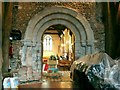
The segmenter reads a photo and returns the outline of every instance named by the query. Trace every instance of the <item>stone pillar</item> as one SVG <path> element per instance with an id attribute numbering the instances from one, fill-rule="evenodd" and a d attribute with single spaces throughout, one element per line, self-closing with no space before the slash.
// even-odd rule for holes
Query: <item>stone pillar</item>
<path id="1" fill-rule="evenodd" d="M 22 56 L 21 57 L 22 67 L 26 67 L 26 72 L 25 70 L 27 77 L 26 75 L 26 80 L 30 81 L 31 80 L 40 80 L 41 79 L 42 65 L 42 59 L 41 61 L 42 55 L 42 51 L 41 53 L 42 49 L 41 46 L 42 48 L 42 42 L 34 42 L 26 40 L 23 41 Z M 25 78 L 24 79 L 25 81 Z"/>
<path id="2" fill-rule="evenodd" d="M 26 65 L 28 66 L 32 66 L 32 47 L 30 46 L 31 47 L 27 46 L 26 57 Z"/>
<path id="3" fill-rule="evenodd" d="M 41 71 L 41 66 L 42 64 L 41 61 L 42 63 L 41 58 L 42 54 L 41 51 L 41 47 L 42 47 L 41 43 L 38 43 L 37 46 L 37 54 L 38 66 L 38 70 Z"/>
<path id="4" fill-rule="evenodd" d="M 38 65 L 37 52 L 36 43 L 34 41 L 32 48 L 32 64 L 33 76 L 34 80 L 38 80 Z"/>
<path id="5" fill-rule="evenodd" d="M 88 43 L 84 42 L 81 42 L 83 48 L 84 46 L 85 50 L 85 55 L 90 54 L 91 54 L 95 51 L 94 50 L 93 44 L 86 42 Z"/>
<path id="6" fill-rule="evenodd" d="M 93 45 L 88 45 L 89 52 L 87 53 L 91 54 L 95 52 L 94 47 Z"/>
<path id="7" fill-rule="evenodd" d="M 87 48 L 86 48 L 87 46 L 86 46 L 86 42 L 81 42 L 81 47 L 82 47 L 82 49 L 84 49 L 82 53 L 83 53 L 83 55 L 86 55 L 87 54 Z M 83 53 L 84 52 L 84 53 Z"/>
<path id="8" fill-rule="evenodd" d="M 23 45 L 21 53 L 22 53 L 21 58 L 22 67 L 20 68 L 26 67 L 26 70 L 23 69 L 24 72 L 26 72 L 26 78 L 23 77 L 22 79 L 20 76 L 21 80 L 33 80 L 33 78 L 32 71 L 33 73 L 32 66 L 32 41 L 28 40 L 24 40 L 23 42 L 22 40 Z"/>
<path id="9" fill-rule="evenodd" d="M 91 50 L 90 46 L 86 46 L 86 55 L 89 54 L 91 54 L 91 51 L 90 48 Z"/>
<path id="10" fill-rule="evenodd" d="M 94 51 L 94 49 L 93 44 L 88 43 L 84 42 L 76 41 L 75 44 L 75 60 L 88 54 L 92 54 Z"/>
<path id="11" fill-rule="evenodd" d="M 22 52 L 22 57 L 21 55 L 22 59 L 21 57 L 22 66 L 26 66 L 27 68 L 27 80 L 30 80 L 28 81 L 33 80 L 39 80 L 41 76 L 41 66 L 42 68 L 41 58 L 42 54 L 41 53 L 41 43 L 37 42 L 34 42 L 26 40 L 22 42 L 24 43 L 23 47 Z"/>
<path id="12" fill-rule="evenodd" d="M 37 70 L 38 65 L 37 60 L 37 52 L 36 43 L 34 42 L 32 46 L 32 66 L 33 70 Z"/>
<path id="13" fill-rule="evenodd" d="M 26 56 L 27 46 L 24 45 L 22 48 L 21 55 L 21 60 L 22 66 L 26 66 Z"/>
<path id="14" fill-rule="evenodd" d="M 87 41 L 88 54 L 91 54 L 95 52 L 94 49 L 94 40 L 92 41 Z"/>
<path id="15" fill-rule="evenodd" d="M 84 44 L 79 41 L 76 41 L 75 44 L 75 60 L 83 56 L 84 56 L 86 51 L 85 50 L 85 46 L 81 44 Z"/>
<path id="16" fill-rule="evenodd" d="M 23 43 L 22 41 L 23 45 L 21 53 L 22 55 L 21 56 L 21 60 L 22 66 L 26 66 L 26 58 L 27 46 L 24 42 Z"/>
<path id="17" fill-rule="evenodd" d="M 41 43 L 35 42 L 34 41 L 32 48 L 32 64 L 33 74 L 34 80 L 40 80 L 41 74 L 41 68 L 42 64 L 41 63 L 41 54 L 42 56 L 41 51 Z"/>
<path id="18" fill-rule="evenodd" d="M 22 66 L 27 66 L 25 65 L 29 63 L 29 60 L 33 59 L 32 58 L 32 51 L 31 53 L 32 49 L 32 42 L 28 40 L 24 40 L 26 41 L 22 41 L 23 45 L 22 49 L 21 53 L 22 51 L 21 60 Z M 27 62 L 27 60 L 28 60 L 28 61 Z"/>

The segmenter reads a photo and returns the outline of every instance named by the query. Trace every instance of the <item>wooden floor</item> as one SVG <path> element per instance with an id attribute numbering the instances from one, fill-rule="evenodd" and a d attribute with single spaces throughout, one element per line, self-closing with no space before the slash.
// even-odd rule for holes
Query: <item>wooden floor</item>
<path id="1" fill-rule="evenodd" d="M 67 89 L 73 88 L 73 83 L 71 82 L 58 82 L 50 81 L 52 82 L 47 81 L 49 82 L 46 81 L 45 82 L 33 83 L 29 84 L 31 83 L 27 84 L 21 84 L 19 87 L 19 89 L 28 88 L 64 88 L 62 89 L 67 88 L 69 88 Z"/>
<path id="2" fill-rule="evenodd" d="M 27 90 L 25 89 L 32 90 L 36 89 L 35 90 L 37 89 L 38 90 L 47 90 L 45 89 L 50 90 L 48 89 L 53 90 L 53 89 L 56 90 L 93 90 L 95 89 L 91 88 L 88 86 L 82 83 L 72 82 L 74 81 L 70 82 L 64 82 L 50 81 L 47 81 L 43 82 L 36 82 L 27 84 L 23 84 L 19 85 L 19 86 L 18 90 L 25 90 L 23 89 Z"/>
<path id="3" fill-rule="evenodd" d="M 19 89 L 28 88 L 43 88 L 41 89 L 46 88 L 53 88 L 51 89 L 55 88 L 60 89 L 61 88 L 65 89 L 65 88 L 69 89 L 76 88 L 76 87 L 73 83 L 73 82 L 69 80 L 65 80 L 65 79 L 70 79 L 70 74 L 69 76 L 70 73 L 67 71 L 63 71 L 60 73 L 63 73 L 62 79 L 64 80 L 61 81 L 57 80 L 59 81 L 52 80 L 44 79 L 42 81 L 38 82 L 34 82 L 22 84 L 19 86 Z M 66 78 L 63 78 L 64 77 Z M 68 77 L 69 77 L 69 78 L 68 78 Z"/>
<path id="4" fill-rule="evenodd" d="M 69 80 L 55 81 L 47 80 L 43 80 L 39 82 L 30 82 L 32 83 L 28 82 L 30 83 L 20 84 L 19 86 L 19 90 L 21 90 L 26 89 L 24 90 L 28 89 L 29 90 L 38 89 L 42 90 L 41 89 L 43 90 L 46 89 L 44 90 L 49 89 L 54 90 L 52 89 L 58 90 L 56 89 L 64 90 L 62 89 L 73 90 L 73 89 L 77 90 L 75 89 L 80 90 L 93 90 L 93 89 L 89 87 L 89 85 L 85 82 L 84 81 L 76 82 Z M 62 79 L 65 79 L 66 77 L 70 77 L 67 71 L 65 71 L 64 70 L 63 75 L 65 78 Z"/>

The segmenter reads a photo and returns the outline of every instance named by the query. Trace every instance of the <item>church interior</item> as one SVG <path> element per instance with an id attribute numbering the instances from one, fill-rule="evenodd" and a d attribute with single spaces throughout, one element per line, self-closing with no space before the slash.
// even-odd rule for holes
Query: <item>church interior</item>
<path id="1" fill-rule="evenodd" d="M 120 89 L 120 37 L 119 38 L 120 32 L 120 2 L 112 1 L 114 2 L 0 2 L 0 19 L 1 23 L 0 34 L 0 84 L 1 90 L 4 88 L 15 88 L 19 89 L 28 88 L 63 88 L 63 89 L 67 88 L 71 89 L 72 88 L 77 88 L 81 90 L 101 90 Z M 16 83 L 18 80 L 17 86 L 13 85 L 13 79 L 16 79 Z M 10 81 L 12 86 L 7 86 L 7 82 L 8 78 Z M 114 73 L 110 73 L 110 69 L 114 71 Z M 107 84 L 111 81 L 112 83 Z"/>

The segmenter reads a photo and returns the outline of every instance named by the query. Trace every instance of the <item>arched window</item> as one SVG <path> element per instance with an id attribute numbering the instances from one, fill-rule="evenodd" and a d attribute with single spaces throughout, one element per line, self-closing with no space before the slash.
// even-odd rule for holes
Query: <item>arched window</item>
<path id="1" fill-rule="evenodd" d="M 43 49 L 47 51 L 51 51 L 52 49 L 52 37 L 49 35 L 45 35 L 43 43 Z"/>

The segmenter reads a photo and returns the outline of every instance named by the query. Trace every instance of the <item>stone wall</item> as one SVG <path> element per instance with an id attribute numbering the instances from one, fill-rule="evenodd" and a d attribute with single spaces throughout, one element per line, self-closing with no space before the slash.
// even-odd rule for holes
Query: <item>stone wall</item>
<path id="1" fill-rule="evenodd" d="M 37 2 L 39 3 L 35 2 L 34 3 L 26 2 L 27 3 L 20 2 L 19 5 L 18 10 L 14 5 L 13 12 L 14 15 L 13 20 L 13 28 L 12 26 L 13 30 L 15 28 L 21 30 L 22 34 L 22 40 L 24 37 L 24 33 L 25 35 L 26 28 L 30 19 L 44 8 L 46 7 L 57 6 L 62 6 L 74 9 L 78 12 L 80 12 L 88 21 L 89 22 L 94 33 L 95 41 L 95 46 L 96 50 L 100 51 L 104 51 L 104 44 L 105 46 L 104 41 L 105 43 L 104 38 L 105 37 L 103 23 L 101 22 L 102 20 L 102 8 L 101 3 L 92 3 L 84 2 L 86 3 L 78 2 L 72 2 L 74 3 L 70 2 L 69 3 L 67 2 L 50 2 L 52 3 L 48 2 L 49 3 L 45 2 Z M 16 4 L 15 2 L 14 4 Z"/>
<path id="2" fill-rule="evenodd" d="M 12 28 L 13 29 L 17 29 L 21 31 L 22 33 L 22 39 L 24 39 L 25 34 L 27 26 L 28 26 L 28 22 L 30 21 L 32 17 L 42 10 L 42 9 L 46 7 L 59 6 L 63 6 L 69 8 L 71 8 L 77 11 L 77 12 L 82 14 L 88 21 L 89 22 L 94 33 L 95 41 L 94 46 L 95 44 L 95 49 L 98 51 L 103 51 L 104 49 L 104 28 L 100 18 L 101 14 L 101 8 L 100 10 L 101 5 L 100 7 L 99 3 L 97 7 L 95 3 L 80 3 L 82 2 L 76 3 L 56 3 L 45 3 L 47 2 L 37 3 L 38 2 L 32 3 L 29 2 L 25 3 L 22 2 L 18 3 L 13 3 L 13 16 L 12 21 L 13 19 Z M 36 80 L 40 79 L 41 71 L 41 63 L 37 58 L 40 58 L 38 54 L 41 53 L 39 49 L 37 49 L 40 47 L 35 47 L 36 43 L 35 44 L 31 44 L 32 42 L 30 41 L 28 41 L 24 43 L 24 48 L 25 48 L 23 51 L 23 53 L 26 52 L 23 58 L 26 58 L 23 60 L 27 60 L 25 62 L 21 62 L 23 66 L 19 69 L 18 74 L 20 76 L 20 80 L 26 81 L 31 80 Z M 19 45 L 16 45 L 12 48 L 16 48 L 15 51 L 16 53 L 19 48 L 20 48 Z M 35 59 L 31 60 L 33 56 L 33 59 L 35 55 L 36 58 Z M 77 46 L 75 47 L 79 49 L 79 46 Z M 23 78 L 23 74 L 25 75 Z M 16 42 L 19 43 L 19 42 L 20 41 Z M 24 51 L 24 50 L 28 50 L 26 51 Z M 17 63 L 17 62 L 14 63 L 18 64 Z M 33 65 L 31 64 L 32 62 L 33 64 Z M 31 51 L 33 52 L 28 52 Z M 77 53 L 79 54 L 78 51 Z M 77 43 L 76 45 L 78 45 Z M 15 61 L 15 59 L 13 60 Z M 99 14 L 96 14 L 97 13 Z M 39 53 L 38 51 L 39 50 Z M 34 60 L 36 61 L 33 61 Z"/>
<path id="3" fill-rule="evenodd" d="M 13 56 L 10 58 L 10 67 L 8 67 L 12 70 L 10 71 L 14 71 L 20 68 L 21 66 L 21 61 L 20 60 L 21 56 L 20 56 L 21 42 L 18 40 L 10 42 L 12 43 Z"/>

